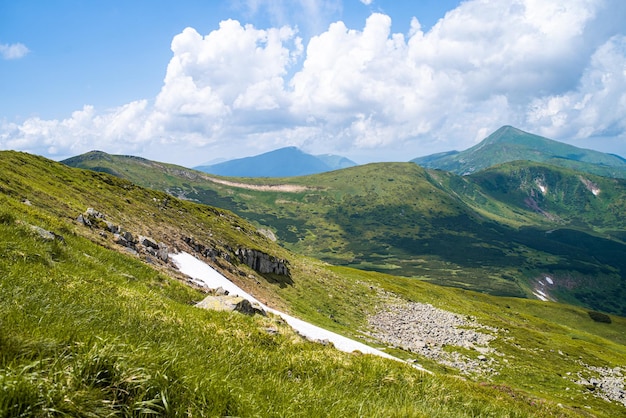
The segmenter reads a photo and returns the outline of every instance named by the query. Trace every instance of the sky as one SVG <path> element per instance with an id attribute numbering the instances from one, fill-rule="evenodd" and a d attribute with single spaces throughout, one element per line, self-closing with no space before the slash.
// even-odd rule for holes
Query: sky
<path id="1" fill-rule="evenodd" d="M 236 0 L 230 1 L 174 0 L 0 0 L 0 149 L 25 151 L 58 160 L 93 150 L 137 156 L 190 167 L 221 159 L 241 158 L 292 145 L 312 154 L 339 154 L 360 163 L 380 161 L 404 161 L 437 152 L 468 149 L 505 124 L 577 146 L 626 156 L 626 2 L 622 0 L 313 0 Z"/>

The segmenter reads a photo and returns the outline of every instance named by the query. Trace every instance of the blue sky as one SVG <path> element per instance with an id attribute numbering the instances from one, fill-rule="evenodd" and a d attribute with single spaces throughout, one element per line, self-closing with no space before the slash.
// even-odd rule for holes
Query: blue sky
<path id="1" fill-rule="evenodd" d="M 505 123 L 578 146 L 626 155 L 626 8 L 622 0 L 557 0 L 440 1 L 325 0 L 153 1 L 3 0 L 0 7 L 0 149 L 18 149 L 58 159 L 95 149 L 134 155 L 191 166 L 218 158 L 236 158 L 294 145 L 312 153 L 336 153 L 361 161 L 403 161 L 433 152 L 468 148 Z"/>

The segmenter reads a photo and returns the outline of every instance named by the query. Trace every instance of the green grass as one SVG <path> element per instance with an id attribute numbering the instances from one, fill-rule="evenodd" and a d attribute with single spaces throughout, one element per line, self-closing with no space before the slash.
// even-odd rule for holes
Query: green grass
<path id="1" fill-rule="evenodd" d="M 163 193 L 142 188 L 103 174 L 81 171 L 25 154 L 1 153 L 2 180 L 0 193 L 0 370 L 0 416 L 185 416 L 513 416 L 620 416 L 625 408 L 596 398 L 562 376 L 579 370 L 578 360 L 591 365 L 612 367 L 625 364 L 626 319 L 612 315 L 612 324 L 595 323 L 584 309 L 552 303 L 500 297 L 439 286 L 423 281 L 329 265 L 288 252 L 255 232 L 254 227 L 231 213 L 173 199 Z M 492 343 L 505 356 L 498 360 L 499 375 L 459 377 L 457 372 L 421 357 L 416 360 L 436 372 L 427 375 L 405 364 L 364 355 L 339 353 L 331 347 L 304 341 L 278 319 L 203 311 L 191 306 L 204 295 L 172 277 L 178 275 L 165 265 L 147 264 L 144 258 L 125 253 L 96 231 L 77 224 L 74 217 L 90 205 L 135 232 L 144 231 L 173 247 L 191 251 L 179 238 L 187 234 L 225 250 L 242 246 L 255 247 L 289 260 L 292 282 L 282 286 L 234 262 L 219 259 L 223 273 L 266 302 L 326 328 L 363 340 L 368 316 L 383 308 L 391 293 L 396 300 L 425 302 L 464 315 L 473 315 L 481 322 L 507 331 Z M 64 241 L 42 239 L 32 225 L 63 235 Z M 415 354 L 395 349 L 389 351 L 404 358 L 416 358 Z M 269 327 L 280 330 L 276 336 L 265 331 Z"/>
<path id="2" fill-rule="evenodd" d="M 87 154 L 67 162 L 84 167 L 112 172 L 145 186 L 156 188 L 200 202 L 230 210 L 247 219 L 257 227 L 272 230 L 283 247 L 295 252 L 337 264 L 420 279 L 439 284 L 481 291 L 503 296 L 531 297 L 535 281 L 548 274 L 558 282 L 552 294 L 560 300 L 597 310 L 626 315 L 625 295 L 621 278 L 626 270 L 622 254 L 625 250 L 626 188 L 623 180 L 604 178 L 544 164 L 521 162 L 509 163 L 466 177 L 435 170 L 427 171 L 411 163 L 372 164 L 310 176 L 281 179 L 229 179 L 244 185 L 290 184 L 309 188 L 300 192 L 260 191 L 212 182 L 203 174 L 179 167 L 128 157 Z M 601 188 L 600 196 L 593 196 L 583 179 Z M 527 205 L 530 196 L 544 212 L 538 212 Z M 542 194 L 536 184 L 540 180 L 548 186 L 548 194 Z"/>
<path id="3" fill-rule="evenodd" d="M 331 347 L 304 341 L 278 319 L 202 311 L 189 304 L 202 298 L 202 294 L 161 274 L 134 258 L 111 251 L 75 234 L 64 234 L 65 244 L 41 239 L 25 224 L 35 224 L 53 230 L 61 225 L 35 209 L 22 214 L 18 205 L 4 199 L 0 228 L 2 247 L 0 297 L 0 416 L 379 416 L 550 416 L 559 410 L 552 404 L 534 404 L 535 397 L 504 394 L 494 400 L 494 389 L 444 376 L 430 376 L 394 361 L 337 352 Z M 264 329 L 271 326 L 280 330 L 279 335 L 270 335 Z"/>

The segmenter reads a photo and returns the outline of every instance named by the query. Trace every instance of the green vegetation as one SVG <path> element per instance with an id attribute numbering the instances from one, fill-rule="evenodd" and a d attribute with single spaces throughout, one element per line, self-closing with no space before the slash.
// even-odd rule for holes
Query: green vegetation
<path id="1" fill-rule="evenodd" d="M 626 260 L 620 255 L 626 253 L 626 180 L 606 178 L 540 163 L 510 162 L 466 177 L 438 170 L 425 170 L 411 163 L 372 164 L 310 176 L 281 179 L 230 179 L 211 176 L 179 167 L 128 157 L 90 153 L 68 160 L 68 164 L 115 173 L 144 186 L 159 189 L 180 197 L 230 210 L 245 218 L 258 228 L 272 231 L 282 246 L 292 251 L 336 264 L 415 278 L 438 284 L 485 292 L 503 296 L 532 297 L 546 276 L 555 282 L 545 290 L 551 298 L 597 310 L 626 316 Z M 290 185 L 291 189 L 265 187 L 274 185 Z"/>
<path id="2" fill-rule="evenodd" d="M 626 160 L 616 155 L 580 148 L 525 132 L 510 126 L 503 126 L 476 145 L 461 152 L 448 152 L 417 158 L 412 161 L 424 167 L 449 171 L 461 175 L 476 173 L 483 170 L 503 163 L 523 160 L 544 163 L 560 167 L 572 169 L 582 172 L 607 177 L 626 179 Z"/>
<path id="3" fill-rule="evenodd" d="M 0 274 L 0 416 L 398 416 L 435 417 L 618 416 L 625 410 L 620 404 L 601 400 L 563 376 L 580 368 L 578 360 L 590 365 L 612 367 L 624 364 L 626 320 L 617 316 L 612 324 L 595 323 L 579 308 L 519 299 L 502 298 L 429 284 L 421 281 L 340 267 L 293 255 L 257 234 L 252 226 L 228 212 L 181 201 L 104 174 L 77 170 L 28 154 L 4 152 L 0 154 Z M 193 230 L 195 238 L 225 248 L 256 247 L 289 259 L 294 284 L 282 287 L 268 282 L 245 267 L 219 260 L 226 272 L 242 269 L 245 288 L 261 293 L 271 305 L 283 305 L 296 315 L 355 337 L 367 325 L 366 316 L 386 301 L 385 292 L 393 292 L 397 298 L 426 302 L 467 315 L 503 330 L 496 347 L 503 354 L 498 375 L 459 379 L 454 371 L 430 363 L 438 372 L 426 375 L 407 364 L 363 355 L 340 353 L 330 346 L 304 341 L 277 318 L 204 311 L 191 306 L 205 295 L 176 279 L 175 271 L 126 252 L 95 230 L 81 225 L 74 219 L 90 205 L 133 231 L 146 231 L 173 246 L 184 246 L 179 237 Z M 413 354 L 396 350 L 397 354 L 409 357 Z"/>

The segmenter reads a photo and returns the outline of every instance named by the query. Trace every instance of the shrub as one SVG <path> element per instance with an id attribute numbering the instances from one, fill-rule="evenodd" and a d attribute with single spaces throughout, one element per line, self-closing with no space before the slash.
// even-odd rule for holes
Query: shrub
<path id="1" fill-rule="evenodd" d="M 13 214 L 6 212 L 2 212 L 4 213 L 0 213 L 0 224 L 9 225 L 13 224 L 15 222 L 15 218 Z"/>
<path id="2" fill-rule="evenodd" d="M 588 316 L 589 314 L 590 318 L 596 322 L 609 323 L 609 324 L 612 322 L 611 317 L 603 313 L 595 311 L 588 311 Z"/>

